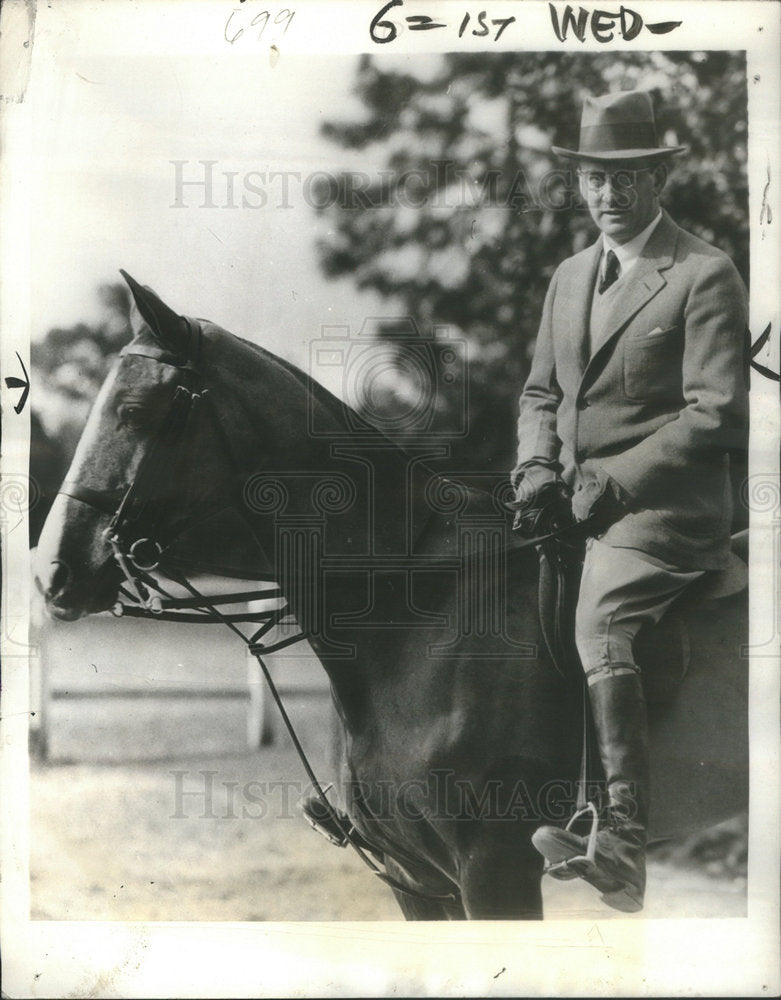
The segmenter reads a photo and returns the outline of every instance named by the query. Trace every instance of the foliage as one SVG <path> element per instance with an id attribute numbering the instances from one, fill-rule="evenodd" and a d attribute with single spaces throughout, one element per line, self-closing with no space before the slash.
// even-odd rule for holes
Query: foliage
<path id="1" fill-rule="evenodd" d="M 550 144 L 574 148 L 584 94 L 639 87 L 652 92 L 661 136 L 669 143 L 689 145 L 689 156 L 676 158 L 663 202 L 679 224 L 729 252 L 744 277 L 749 277 L 746 160 L 747 103 L 745 58 L 739 52 L 590 54 L 542 52 L 494 54 L 447 54 L 418 78 L 415 63 L 362 57 L 354 86 L 366 109 L 362 121 L 326 122 L 323 133 L 345 147 L 365 150 L 384 167 L 360 193 L 348 175 L 319 194 L 323 233 L 318 243 L 320 264 L 327 276 L 351 276 L 357 287 L 381 293 L 399 316 L 412 316 L 424 334 L 439 323 L 452 326 L 468 348 L 469 434 L 452 440 L 451 465 L 460 469 L 505 470 L 513 457 L 516 398 L 527 373 L 546 287 L 558 263 L 594 239 L 593 225 L 579 199 L 569 165 L 551 155 Z M 458 425 L 462 392 L 441 382 L 437 387 L 436 430 Z"/>

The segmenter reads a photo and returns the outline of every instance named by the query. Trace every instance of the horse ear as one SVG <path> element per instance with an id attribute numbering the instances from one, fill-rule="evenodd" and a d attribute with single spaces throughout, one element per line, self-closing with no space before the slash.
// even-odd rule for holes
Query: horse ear
<path id="1" fill-rule="evenodd" d="M 147 286 L 142 286 L 126 272 L 121 269 L 119 270 L 129 287 L 139 313 L 150 329 L 153 335 L 164 348 L 176 356 L 188 358 L 191 338 L 190 327 L 185 318 L 177 314 L 168 306 Z"/>

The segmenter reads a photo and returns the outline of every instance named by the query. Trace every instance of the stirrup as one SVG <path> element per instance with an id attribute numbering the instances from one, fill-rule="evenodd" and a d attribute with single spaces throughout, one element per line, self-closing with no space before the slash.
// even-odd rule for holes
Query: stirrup
<path id="1" fill-rule="evenodd" d="M 589 813 L 592 815 L 591 827 L 588 837 L 586 853 L 572 858 L 553 863 L 546 861 L 542 874 L 551 874 L 560 879 L 580 877 L 590 874 L 596 870 L 595 860 L 599 815 L 594 802 L 590 801 L 586 806 L 576 811 L 572 816 L 565 827 L 565 831 L 569 831 L 576 820 Z"/>

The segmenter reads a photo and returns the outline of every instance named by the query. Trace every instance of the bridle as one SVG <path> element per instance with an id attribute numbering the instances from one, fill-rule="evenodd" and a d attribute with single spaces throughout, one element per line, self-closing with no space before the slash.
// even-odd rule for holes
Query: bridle
<path id="1" fill-rule="evenodd" d="M 142 459 L 135 477 L 125 492 L 104 535 L 124 576 L 127 587 L 142 609 L 155 614 L 162 612 L 161 597 L 151 595 L 148 588 L 149 574 L 158 568 L 164 549 L 158 537 L 163 513 L 163 505 L 154 491 L 159 490 L 163 473 L 173 479 L 181 462 L 175 462 L 165 470 L 166 459 L 177 458 L 181 455 L 181 446 L 190 420 L 195 419 L 203 396 L 180 385 L 175 390 L 169 413 L 163 422 L 157 435 Z M 137 574 L 145 574 L 142 580 Z"/>
<path id="2" fill-rule="evenodd" d="M 183 573 L 166 565 L 165 571 L 159 568 L 167 547 L 161 540 L 165 510 L 159 499 L 160 484 L 163 476 L 173 483 L 177 471 L 184 472 L 184 446 L 186 435 L 206 412 L 226 445 L 226 455 L 233 457 L 232 449 L 214 410 L 208 388 L 192 389 L 178 383 L 168 411 L 141 460 L 131 484 L 112 490 L 98 490 L 73 481 L 64 482 L 59 492 L 112 517 L 103 535 L 124 578 L 118 592 L 124 600 L 118 600 L 112 609 L 113 615 L 186 623 L 225 625 L 240 638 L 256 660 L 313 789 L 331 821 L 342 834 L 339 845 L 352 847 L 372 873 L 394 890 L 427 901 L 454 902 L 456 894 L 431 895 L 406 886 L 378 867 L 356 840 L 355 826 L 347 826 L 328 798 L 327 793 L 315 774 L 263 657 L 310 637 L 303 629 L 271 642 L 266 638 L 274 628 L 293 615 L 281 590 L 276 586 L 216 595 L 203 595 Z M 197 373 L 198 368 L 153 347 L 128 345 L 121 353 L 150 357 L 161 363 L 174 365 L 182 373 Z M 264 601 L 283 598 L 282 606 L 271 610 L 256 609 L 245 612 L 222 612 L 221 606 Z M 188 512 L 176 537 L 217 512 Z M 158 571 L 187 592 L 187 597 L 173 596 L 154 574 Z M 238 625 L 251 624 L 259 626 L 248 636 Z M 233 459 L 235 478 L 239 480 L 239 468 Z M 251 525 L 242 517 L 251 534 Z"/>

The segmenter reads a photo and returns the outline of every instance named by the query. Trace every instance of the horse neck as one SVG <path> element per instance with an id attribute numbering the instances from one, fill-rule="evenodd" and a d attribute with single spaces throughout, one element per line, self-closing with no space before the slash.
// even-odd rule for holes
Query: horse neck
<path id="1" fill-rule="evenodd" d="M 457 563 L 464 550 L 464 529 L 489 520 L 502 531 L 505 522 L 488 495 L 461 489 L 431 471 L 426 460 L 440 456 L 442 450 L 426 445 L 402 451 L 319 386 L 312 385 L 294 368 L 247 346 L 227 372 L 225 384 L 219 390 L 222 422 L 242 478 L 242 514 L 272 563 L 271 575 L 280 583 L 290 607 L 329 674 L 339 707 L 355 726 L 365 715 L 366 700 L 404 670 L 421 668 L 427 645 L 441 635 L 442 614 L 448 615 L 458 597 Z"/>
<path id="2" fill-rule="evenodd" d="M 242 511 L 266 547 L 271 546 L 280 557 L 280 541 L 302 533 L 324 559 L 361 561 L 409 556 L 433 512 L 426 493 L 433 476 L 425 461 L 441 454 L 441 449 L 421 446 L 405 452 L 330 393 L 293 366 L 259 348 L 219 331 L 210 338 L 213 361 L 210 374 L 217 419 L 240 482 Z"/>

